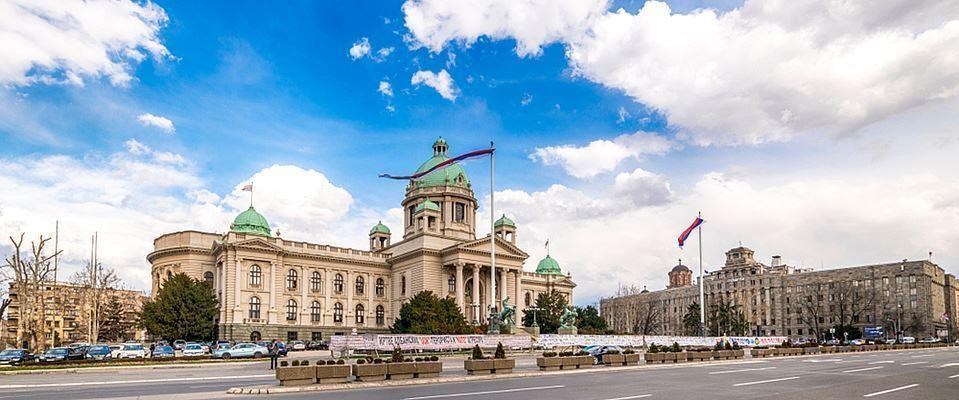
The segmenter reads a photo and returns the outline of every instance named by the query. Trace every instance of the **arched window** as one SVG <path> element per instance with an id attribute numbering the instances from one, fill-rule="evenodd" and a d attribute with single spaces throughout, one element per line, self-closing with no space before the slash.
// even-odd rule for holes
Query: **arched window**
<path id="1" fill-rule="evenodd" d="M 320 303 L 317 301 L 313 301 L 311 305 L 311 321 L 314 322 L 319 322 L 321 319 L 321 310 Z"/>
<path id="2" fill-rule="evenodd" d="M 249 280 L 249 286 L 260 286 L 261 282 L 262 274 L 261 267 L 255 264 L 250 267 Z"/>
<path id="3" fill-rule="evenodd" d="M 531 295 L 528 291 L 525 295 L 525 297 L 524 302 L 526 307 L 529 307 L 531 303 Z"/>
<path id="4" fill-rule="evenodd" d="M 377 325 L 384 325 L 385 321 L 385 315 L 384 308 L 382 305 L 378 305 L 375 310 L 375 314 L 376 322 Z"/>
<path id="5" fill-rule="evenodd" d="M 260 341 L 262 338 L 262 337 L 259 331 L 252 331 L 250 334 L 250 341 L 255 343 L 256 342 Z"/>
<path id="6" fill-rule="evenodd" d="M 168 270 L 167 273 L 167 280 L 168 280 L 172 279 L 173 275 L 171 271 Z"/>
<path id="7" fill-rule="evenodd" d="M 297 302 L 291 298 L 287 303 L 287 312 L 286 319 L 291 321 L 295 321 L 297 316 Z"/>
<path id="8" fill-rule="evenodd" d="M 260 300 L 257 296 L 253 296 L 250 300 L 249 307 L 249 319 L 260 319 L 260 310 L 261 304 Z"/>
<path id="9" fill-rule="evenodd" d="M 401 295 L 406 295 L 406 277 L 404 274 L 401 278 Z"/>
<path id="10" fill-rule="evenodd" d="M 357 276 L 355 284 L 355 294 L 361 295 L 364 293 L 365 289 L 365 281 L 363 277 L 361 276 Z"/>
<path id="11" fill-rule="evenodd" d="M 336 323 L 341 323 L 343 320 L 343 305 L 338 302 L 334 304 L 333 313 L 333 321 Z"/>
<path id="12" fill-rule="evenodd" d="M 361 304 L 357 304 L 355 308 L 355 322 L 358 324 L 362 324 L 364 323 L 365 313 L 365 309 L 363 305 Z"/>
<path id="13" fill-rule="evenodd" d="M 286 281 L 286 286 L 288 290 L 296 290 L 297 286 L 298 275 L 296 269 L 290 269 L 287 274 Z"/>
<path id="14" fill-rule="evenodd" d="M 381 297 L 385 295 L 385 287 L 384 280 L 381 278 L 377 278 L 375 285 L 375 294 L 380 297 Z"/>
<path id="15" fill-rule="evenodd" d="M 450 274 L 448 278 L 448 293 L 452 294 L 456 292 L 456 280 L 455 275 Z"/>
<path id="16" fill-rule="evenodd" d="M 343 291 L 343 286 L 344 282 L 343 277 L 341 274 L 337 273 L 335 276 L 334 281 L 334 291 L 337 293 L 342 293 Z"/>
<path id="17" fill-rule="evenodd" d="M 203 273 L 204 282 L 206 283 L 212 287 L 214 283 L 214 276 L 213 272 L 207 271 Z"/>
<path id="18" fill-rule="evenodd" d="M 310 283 L 311 285 L 311 291 L 315 292 L 319 292 L 321 287 L 321 276 L 319 272 L 315 271 L 311 273 L 311 279 Z"/>

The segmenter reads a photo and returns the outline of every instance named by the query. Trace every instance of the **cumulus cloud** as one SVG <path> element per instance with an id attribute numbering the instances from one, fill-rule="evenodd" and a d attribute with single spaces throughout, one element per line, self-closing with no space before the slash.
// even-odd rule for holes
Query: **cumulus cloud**
<path id="1" fill-rule="evenodd" d="M 149 113 L 145 113 L 138 116 L 137 119 L 139 122 L 145 126 L 157 128 L 167 133 L 174 133 L 175 129 L 173 121 L 165 117 L 160 116 Z"/>
<path id="2" fill-rule="evenodd" d="M 387 48 L 382 48 L 377 51 L 375 57 L 373 57 L 374 61 L 379 62 L 377 63 L 385 61 L 388 56 L 393 53 L 394 49 L 394 47 L 385 47 Z"/>
<path id="3" fill-rule="evenodd" d="M 579 178 L 590 178 L 602 173 L 612 171 L 618 167 L 621 162 L 629 158 L 640 159 L 646 155 L 663 155 L 676 146 L 673 142 L 656 134 L 644 132 L 638 132 L 631 134 L 621 135 L 612 140 L 595 140 L 585 146 L 565 145 L 536 148 L 529 158 L 547 165 L 558 165 L 563 167 L 569 175 Z"/>
<path id="4" fill-rule="evenodd" d="M 415 86 L 424 85 L 428 86 L 434 89 L 445 99 L 453 101 L 458 97 L 459 91 L 452 78 L 447 71 L 444 69 L 437 73 L 430 71 L 419 70 L 411 77 L 411 84 Z"/>
<path id="5" fill-rule="evenodd" d="M 162 43 L 158 33 L 169 20 L 163 8 L 151 2 L 144 3 L 128 1 L 41 2 L 18 0 L 0 2 L 0 37 L 4 38 L 0 50 L 0 85 L 27 86 L 35 83 L 84 85 L 84 80 L 105 77 L 115 86 L 127 86 L 132 79 L 131 70 L 150 55 L 157 61 L 170 57 L 169 51 Z"/>
<path id="6" fill-rule="evenodd" d="M 524 93 L 520 101 L 520 105 L 525 107 L 525 106 L 529 105 L 533 101 L 533 97 L 532 94 L 528 93 Z"/>
<path id="7" fill-rule="evenodd" d="M 378 92 L 379 92 L 385 96 L 389 97 L 393 97 L 393 92 L 392 87 L 390 83 L 386 81 L 380 81 L 378 87 Z"/>
<path id="8" fill-rule="evenodd" d="M 371 50 L 371 46 L 367 37 L 363 37 L 352 45 L 349 50 L 349 54 L 352 59 L 355 60 L 362 58 L 370 54 Z"/>
<path id="9" fill-rule="evenodd" d="M 648 1 L 636 14 L 623 10 L 607 11 L 607 1 L 574 2 L 452 1 L 408 0 L 403 7 L 412 42 L 437 53 L 450 43 L 469 45 L 482 37 L 517 40 L 516 53 L 522 57 L 538 54 L 543 46 L 556 41 L 566 45 L 566 56 L 574 74 L 622 91 L 641 103 L 663 113 L 680 132 L 680 138 L 699 145 L 722 144 L 755 144 L 817 133 L 846 134 L 913 108 L 956 97 L 959 87 L 959 13 L 954 0 L 921 2 L 898 0 L 881 2 L 808 0 L 784 2 L 748 0 L 739 8 L 724 12 L 706 9 L 676 14 L 664 2 Z"/>

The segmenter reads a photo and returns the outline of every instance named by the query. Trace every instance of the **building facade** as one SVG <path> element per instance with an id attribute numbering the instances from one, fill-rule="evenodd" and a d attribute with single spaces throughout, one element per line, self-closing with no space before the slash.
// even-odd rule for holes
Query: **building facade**
<path id="1" fill-rule="evenodd" d="M 727 251 L 724 267 L 706 275 L 704 281 L 707 327 L 719 306 L 727 305 L 745 318 L 745 334 L 756 336 L 788 336 L 792 338 L 830 338 L 829 329 L 839 325 L 856 327 L 861 330 L 867 327 L 883 327 L 884 336 L 895 337 L 897 330 L 908 336 L 920 337 L 937 336 L 942 338 L 951 337 L 957 328 L 954 316 L 959 304 L 959 287 L 955 278 L 930 260 L 908 261 L 840 268 L 818 271 L 797 268 L 783 264 L 780 256 L 773 256 L 770 266 L 755 260 L 753 251 L 742 246 Z M 699 303 L 699 283 L 683 277 L 691 275 L 687 267 L 679 265 L 670 272 L 668 289 L 603 299 L 600 304 L 601 312 L 611 328 L 620 333 L 636 333 L 681 335 L 691 330 L 682 322 L 692 306 Z"/>
<path id="2" fill-rule="evenodd" d="M 489 307 L 508 297 L 512 305 L 548 290 L 556 290 L 572 301 L 574 284 L 569 274 L 564 275 L 552 257 L 543 260 L 535 272 L 524 271 L 523 267 L 528 255 L 516 245 L 517 224 L 504 215 L 494 223 L 496 254 L 495 294 L 490 281 L 491 238 L 476 238 L 477 204 L 470 181 L 463 167 L 455 163 L 409 182 L 402 202 L 404 217 L 401 240 L 394 242 L 391 229 L 379 222 L 370 231 L 367 251 L 285 239 L 272 234 L 267 219 L 252 207 L 238 215 L 226 234 L 192 231 L 175 232 L 158 237 L 154 242 L 154 250 L 146 257 L 152 266 L 153 294 L 174 274 L 183 273 L 212 284 L 219 297 L 218 338 L 229 340 L 281 339 L 320 340 L 330 335 L 387 331 L 403 303 L 419 292 L 428 290 L 454 299 L 469 322 L 485 324 Z M 416 172 L 426 171 L 449 158 L 447 141 L 440 137 L 433 145 L 432 155 Z M 524 305 L 519 303 L 517 321 L 521 319 Z"/>
<path id="3" fill-rule="evenodd" d="M 44 349 L 74 343 L 87 343 L 91 341 L 90 329 L 91 313 L 90 287 L 86 286 L 62 282 L 49 282 L 41 286 L 46 333 Z M 17 347 L 30 348 L 28 337 L 25 337 L 20 320 L 21 301 L 19 287 L 11 282 L 9 290 L 10 303 L 6 311 L 7 319 L 3 321 L 3 327 L 0 331 L 0 342 L 9 347 Z M 127 326 L 134 326 L 143 302 L 150 298 L 140 291 L 116 289 L 104 289 L 105 291 L 101 297 L 105 299 L 116 298 L 122 306 L 122 318 Z M 142 329 L 132 328 L 125 339 L 132 340 L 145 340 L 145 333 Z M 39 312 L 39 305 L 34 302 L 34 311 Z"/>

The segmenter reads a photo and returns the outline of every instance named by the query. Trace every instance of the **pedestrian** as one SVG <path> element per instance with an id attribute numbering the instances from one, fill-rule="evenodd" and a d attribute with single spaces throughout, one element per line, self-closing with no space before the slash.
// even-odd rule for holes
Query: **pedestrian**
<path id="1" fill-rule="evenodd" d="M 150 349 L 150 358 L 153 358 L 154 353 L 156 345 L 155 343 L 151 343 L 150 346 L 149 351 Z"/>
<path id="2" fill-rule="evenodd" d="M 270 369 L 272 370 L 276 368 L 277 366 L 278 353 L 278 349 L 277 340 L 273 339 L 268 348 L 269 353 L 270 357 Z"/>

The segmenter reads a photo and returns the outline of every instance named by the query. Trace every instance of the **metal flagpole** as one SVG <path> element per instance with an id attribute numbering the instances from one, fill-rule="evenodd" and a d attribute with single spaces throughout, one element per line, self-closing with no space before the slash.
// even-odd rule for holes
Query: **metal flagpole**
<path id="1" fill-rule="evenodd" d="M 699 271 L 700 275 L 699 279 L 700 299 L 700 330 L 701 336 L 706 337 L 705 312 L 704 289 L 703 262 L 702 257 L 702 223 L 701 221 L 698 227 L 699 251 Z M 699 212 L 697 217 L 701 219 L 701 212 Z"/>
<path id="2" fill-rule="evenodd" d="M 494 227 L 495 221 L 494 196 L 495 192 L 494 185 L 494 153 L 490 152 L 490 157 L 490 231 L 491 257 L 490 280 L 490 285 L 491 291 L 489 313 L 492 318 L 495 305 L 496 291 L 496 281 L 495 272 L 496 268 L 495 259 L 495 231 Z M 499 333 L 498 327 L 488 321 L 488 333 Z M 495 148 L 491 140 L 490 145 L 491 150 Z"/>

